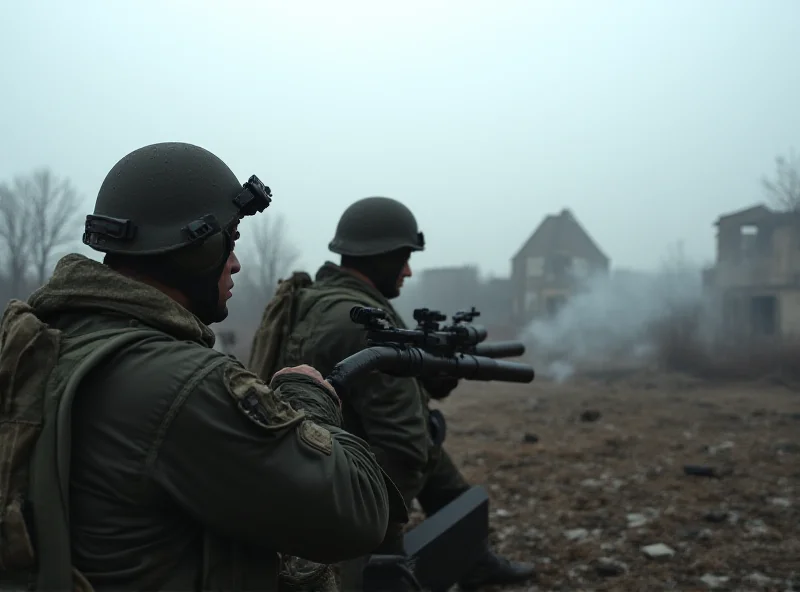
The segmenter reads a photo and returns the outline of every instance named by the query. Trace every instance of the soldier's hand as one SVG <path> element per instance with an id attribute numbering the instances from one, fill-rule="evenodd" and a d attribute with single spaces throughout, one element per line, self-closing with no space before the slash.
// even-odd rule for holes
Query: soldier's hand
<path id="1" fill-rule="evenodd" d="M 306 364 L 297 366 L 284 368 L 277 371 L 273 376 L 273 381 L 278 375 L 289 374 L 302 374 L 311 378 L 328 390 L 334 399 L 341 405 L 341 403 L 335 390 L 331 384 L 323 378 L 319 371 L 312 367 Z"/>
<path id="2" fill-rule="evenodd" d="M 429 378 L 423 379 L 422 383 L 424 387 L 433 398 L 438 400 L 446 398 L 459 384 L 459 379 L 448 377 L 433 377 Z"/>

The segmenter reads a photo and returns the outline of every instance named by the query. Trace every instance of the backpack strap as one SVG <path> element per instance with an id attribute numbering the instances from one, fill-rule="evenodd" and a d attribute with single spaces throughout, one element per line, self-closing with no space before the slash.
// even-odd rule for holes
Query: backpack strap
<path id="1" fill-rule="evenodd" d="M 95 348 L 91 353 L 79 362 L 73 370 L 60 397 L 47 397 L 45 416 L 54 420 L 45 422 L 31 462 L 30 496 L 34 513 L 33 518 L 38 560 L 37 590 L 72 590 L 74 586 L 70 538 L 69 511 L 69 476 L 71 457 L 71 414 L 72 404 L 80 383 L 90 371 L 103 362 L 106 358 L 130 344 L 147 336 L 164 335 L 157 331 L 145 329 L 131 329 L 121 333 L 114 331 L 116 335 Z M 46 503 L 54 494 L 60 503 Z"/>

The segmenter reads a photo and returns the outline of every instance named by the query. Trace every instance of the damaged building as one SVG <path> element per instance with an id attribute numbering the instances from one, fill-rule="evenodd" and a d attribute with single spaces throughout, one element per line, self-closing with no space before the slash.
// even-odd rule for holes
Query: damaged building
<path id="1" fill-rule="evenodd" d="M 511 286 L 513 316 L 517 326 L 522 326 L 537 317 L 553 316 L 585 283 L 589 278 L 599 273 L 607 274 L 610 266 L 610 261 L 569 209 L 564 209 L 558 214 L 547 216 L 514 256 L 512 260 Z"/>
<path id="2" fill-rule="evenodd" d="M 705 284 L 719 305 L 722 337 L 729 339 L 793 337 L 800 337 L 800 214 L 793 212 L 778 212 L 761 204 L 722 216 L 715 223 L 717 229 L 717 253 L 715 265 L 705 272 Z"/>

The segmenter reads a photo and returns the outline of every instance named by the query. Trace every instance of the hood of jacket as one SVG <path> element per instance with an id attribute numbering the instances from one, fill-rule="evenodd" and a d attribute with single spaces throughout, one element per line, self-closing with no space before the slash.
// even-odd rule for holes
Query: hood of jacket
<path id="1" fill-rule="evenodd" d="M 148 326 L 162 331 L 178 339 L 190 340 L 213 348 L 215 340 L 215 333 L 192 313 L 177 302 L 156 288 L 121 274 L 106 265 L 79 254 L 68 254 L 59 261 L 50 280 L 29 297 L 28 302 L 40 317 L 83 311 L 96 311 L 130 317 Z"/>

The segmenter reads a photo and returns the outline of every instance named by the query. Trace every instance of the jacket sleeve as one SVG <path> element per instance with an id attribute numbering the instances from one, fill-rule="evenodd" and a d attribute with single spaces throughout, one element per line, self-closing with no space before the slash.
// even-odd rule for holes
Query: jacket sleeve
<path id="1" fill-rule="evenodd" d="M 372 450 L 409 505 L 421 489 L 429 460 L 430 436 L 423 396 L 415 379 L 394 377 L 375 371 L 359 379 L 346 391 L 338 394 L 357 415 Z M 330 373 L 335 364 L 347 357 L 367 347 L 364 330 L 350 320 L 349 312 L 356 302 L 338 302 L 315 319 L 313 331 L 306 339 L 303 348 L 303 362 Z"/>
<path id="2" fill-rule="evenodd" d="M 228 358 L 197 372 L 176 404 L 151 468 L 152 477 L 184 508 L 212 531 L 235 540 L 322 563 L 333 563 L 370 553 L 383 539 L 390 516 L 390 496 L 383 474 L 365 442 L 339 429 L 338 408 L 323 388 L 304 375 L 286 375 L 273 390 L 234 360 Z M 327 425 L 312 421 L 305 412 L 288 404 L 296 394 L 298 407 L 310 404 L 319 422 L 326 420 Z"/>

